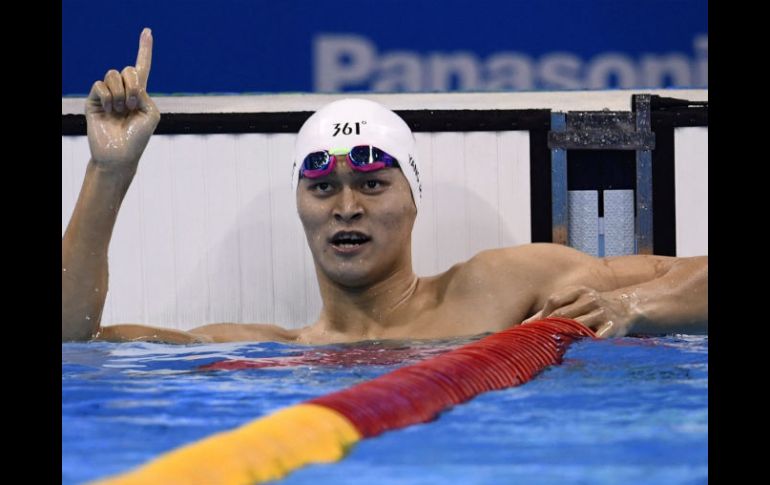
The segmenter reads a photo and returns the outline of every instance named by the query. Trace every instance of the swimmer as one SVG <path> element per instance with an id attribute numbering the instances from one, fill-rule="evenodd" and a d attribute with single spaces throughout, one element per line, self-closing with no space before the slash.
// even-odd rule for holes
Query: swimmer
<path id="1" fill-rule="evenodd" d="M 265 323 L 213 323 L 185 331 L 154 327 L 138 323 L 100 326 L 108 285 L 108 248 L 121 203 L 134 177 L 141 156 L 161 117 L 146 89 L 152 60 L 153 37 L 149 29 L 142 31 L 136 65 L 107 72 L 103 80 L 95 81 L 86 102 L 87 132 L 91 155 L 79 197 L 62 241 L 62 341 L 156 341 L 174 343 L 261 341 L 322 344 L 378 339 L 437 339 L 495 332 L 545 316 L 571 317 L 604 337 L 647 334 L 708 333 L 708 257 L 681 258 L 649 255 L 597 258 L 559 244 L 538 243 L 484 251 L 438 275 L 418 278 L 412 267 L 411 234 L 422 196 L 414 136 L 406 123 L 392 111 L 370 100 L 344 99 L 330 103 L 313 114 L 298 132 L 293 160 L 287 160 L 287 172 L 291 169 L 297 209 L 314 261 L 323 306 L 317 320 L 307 327 L 292 330 Z"/>

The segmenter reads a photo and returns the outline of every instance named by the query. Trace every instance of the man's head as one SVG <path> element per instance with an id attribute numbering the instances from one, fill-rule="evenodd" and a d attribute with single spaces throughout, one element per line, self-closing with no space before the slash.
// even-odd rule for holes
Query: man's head
<path id="1" fill-rule="evenodd" d="M 323 275 L 336 283 L 350 287 L 359 287 L 376 283 L 395 271 L 411 269 L 411 233 L 421 195 L 419 172 L 414 156 L 415 139 L 406 123 L 393 112 L 374 102 L 357 99 L 346 99 L 328 104 L 312 115 L 302 127 L 297 138 L 292 174 L 298 210 L 316 266 Z"/>
<path id="2" fill-rule="evenodd" d="M 419 208 L 422 190 L 419 170 L 416 159 L 416 145 L 414 136 L 409 126 L 396 113 L 373 101 L 362 99 L 343 99 L 328 104 L 317 111 L 303 124 L 296 139 L 292 171 L 292 187 L 296 191 L 306 157 L 311 154 L 338 149 L 351 149 L 358 146 L 370 146 L 375 147 L 396 159 L 410 186 L 415 206 Z"/>

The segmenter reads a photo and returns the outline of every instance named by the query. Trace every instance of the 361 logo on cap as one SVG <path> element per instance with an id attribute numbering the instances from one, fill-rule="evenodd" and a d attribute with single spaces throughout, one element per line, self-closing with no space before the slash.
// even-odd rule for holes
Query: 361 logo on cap
<path id="1" fill-rule="evenodd" d="M 356 122 L 334 123 L 333 126 L 334 131 L 332 136 L 334 137 L 340 134 L 346 135 L 350 135 L 354 133 L 358 136 L 361 132 L 361 125 L 365 125 L 367 121 Z"/>

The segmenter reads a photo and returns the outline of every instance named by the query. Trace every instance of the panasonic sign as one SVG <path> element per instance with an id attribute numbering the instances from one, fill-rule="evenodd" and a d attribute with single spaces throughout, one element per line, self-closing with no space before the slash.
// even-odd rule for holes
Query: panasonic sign
<path id="1" fill-rule="evenodd" d="M 314 89 L 319 92 L 340 92 L 353 89 L 378 92 L 483 91 L 514 90 L 690 87 L 708 88 L 708 36 L 704 33 L 693 38 L 693 48 L 691 53 L 675 52 L 642 54 L 635 58 L 620 52 L 602 52 L 586 60 L 570 52 L 550 52 L 536 58 L 517 51 L 499 51 L 483 57 L 471 51 L 433 52 L 425 53 L 409 50 L 380 51 L 372 41 L 364 36 L 351 34 L 320 34 L 313 38 Z"/>

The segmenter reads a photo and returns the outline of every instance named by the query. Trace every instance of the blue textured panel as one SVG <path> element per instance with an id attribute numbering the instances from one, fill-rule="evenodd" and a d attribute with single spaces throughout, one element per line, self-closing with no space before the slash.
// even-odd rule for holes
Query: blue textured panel
<path id="1" fill-rule="evenodd" d="M 598 239 L 598 191 L 569 191 L 569 246 L 595 256 L 599 256 Z"/>
<path id="2" fill-rule="evenodd" d="M 634 190 L 604 190 L 604 226 L 605 256 L 614 256 L 634 254 Z"/>

